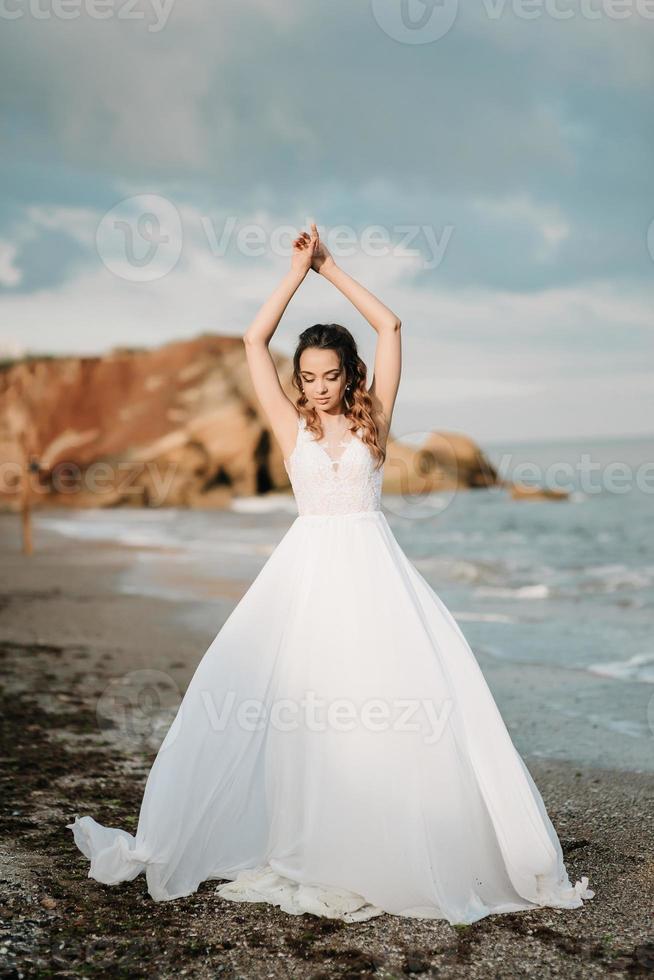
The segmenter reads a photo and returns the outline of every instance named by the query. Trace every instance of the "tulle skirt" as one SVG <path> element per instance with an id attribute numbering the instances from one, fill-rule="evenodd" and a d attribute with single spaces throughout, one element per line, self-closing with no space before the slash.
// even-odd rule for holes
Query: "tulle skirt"
<path id="1" fill-rule="evenodd" d="M 292 914 L 311 913 L 352 922 L 387 913 L 467 924 L 490 914 L 547 906 L 576 909 L 593 896 L 585 876 L 573 886 L 565 869 L 560 843 L 535 783 L 514 746 L 475 657 L 453 616 L 402 550 L 381 510 L 341 515 L 298 515 L 201 659 L 147 778 L 136 834 L 100 825 L 88 814 L 67 825 L 90 864 L 89 877 L 110 885 L 145 873 L 149 894 L 158 902 L 190 895 L 207 879 L 223 880 L 216 890 L 220 899 L 271 903 Z"/>

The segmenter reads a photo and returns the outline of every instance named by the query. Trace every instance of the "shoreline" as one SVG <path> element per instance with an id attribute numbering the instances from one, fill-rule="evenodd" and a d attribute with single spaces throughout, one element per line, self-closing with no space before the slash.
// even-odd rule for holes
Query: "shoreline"
<path id="1" fill-rule="evenodd" d="M 200 658 L 206 630 L 180 624 L 169 600 L 117 591 L 116 584 L 134 562 L 133 546 L 62 538 L 39 530 L 32 558 L 19 553 L 18 521 L 0 516 L 1 567 L 0 641 L 5 691 L 3 717 L 5 787 L 3 862 L 5 927 L 2 961 L 23 971 L 60 970 L 62 975 L 104 975 L 112 970 L 172 977 L 185 969 L 193 976 L 288 977 L 293 971 L 337 978 L 357 966 L 365 975 L 462 977 L 521 976 L 537 970 L 539 977 L 633 976 L 654 962 L 651 913 L 654 890 L 654 844 L 650 830 L 654 799 L 654 773 L 586 766 L 545 757 L 523 756 L 542 794 L 562 844 L 571 883 L 586 875 L 596 896 L 577 910 L 544 909 L 492 916 L 465 928 L 453 928 L 443 921 L 405 920 L 386 914 L 355 926 L 307 915 L 294 917 L 268 905 L 222 902 L 215 894 L 216 881 L 204 881 L 194 896 L 168 903 L 153 903 L 142 876 L 118 886 L 103 886 L 87 877 L 88 866 L 64 824 L 87 813 L 105 824 L 135 830 L 146 777 L 164 732 L 133 713 L 126 724 L 111 713 L 113 684 L 127 673 L 157 687 L 162 718 L 174 708 Z M 215 612 L 219 622 L 247 582 L 235 578 L 236 589 Z"/>
<path id="2" fill-rule="evenodd" d="M 276 512 L 267 515 L 232 513 L 208 525 L 194 521 L 187 527 L 180 515 L 139 514 L 134 522 L 103 512 L 101 521 L 86 512 L 65 520 L 54 510 L 45 513 L 43 523 L 35 522 L 35 554 L 30 562 L 19 553 L 18 520 L 0 514 L 0 546 L 4 552 L 6 572 L 16 584 L 27 574 L 27 590 L 51 583 L 53 566 L 60 562 L 73 591 L 90 586 L 89 596 L 76 603 L 62 592 L 61 602 L 30 603 L 29 615 L 21 612 L 3 621 L 11 637 L 68 641 L 68 626 L 59 637 L 64 611 L 91 644 L 97 634 L 101 642 L 110 641 L 116 674 L 138 666 L 165 671 L 169 639 L 174 653 L 184 651 L 171 674 L 181 696 L 195 668 L 221 628 L 291 524 L 294 515 Z M 493 617 L 462 594 L 451 600 L 435 586 L 465 633 L 520 754 L 526 759 L 558 762 L 619 772 L 654 773 L 652 722 L 645 736 L 642 718 L 654 718 L 646 699 L 654 706 L 653 685 L 590 668 L 589 663 L 565 663 L 521 656 L 516 644 L 508 657 L 490 626 L 480 639 L 478 623 L 506 618 L 507 606 L 503 599 L 493 600 L 502 613 Z M 104 629 L 87 636 L 85 615 L 95 602 L 122 610 L 117 620 L 98 610 Z M 546 617 L 559 614 L 554 605 L 535 610 L 522 606 L 526 616 L 513 621 L 529 643 L 524 624 L 546 622 Z M 13 632 L 26 619 L 47 625 L 47 629 Z M 453 563 L 471 564 L 471 556 L 450 559 Z M 75 576 L 82 566 L 86 570 L 81 587 Z M 415 559 L 417 569 L 428 575 L 422 558 Z M 120 637 L 123 621 L 131 625 L 126 637 Z M 141 640 L 130 649 L 135 629 Z"/>

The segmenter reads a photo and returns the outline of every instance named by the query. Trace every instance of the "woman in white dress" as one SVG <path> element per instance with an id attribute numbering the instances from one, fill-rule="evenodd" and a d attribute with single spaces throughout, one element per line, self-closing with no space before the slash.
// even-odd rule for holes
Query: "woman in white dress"
<path id="1" fill-rule="evenodd" d="M 311 913 L 354 923 L 384 913 L 467 924 L 492 914 L 545 906 L 574 909 L 593 896 L 586 876 L 572 885 L 565 867 L 560 843 L 535 783 L 514 746 L 475 657 L 452 615 L 400 548 L 380 506 L 386 443 L 401 372 L 401 324 L 397 316 L 335 263 L 313 226 L 294 241 L 291 270 L 260 310 L 243 339 L 255 390 L 281 449 L 299 510 L 296 518 L 202 657 L 148 775 L 135 836 L 82 815 L 67 825 L 90 864 L 89 877 L 110 885 L 145 873 L 149 894 L 158 902 L 189 895 L 208 879 L 222 880 L 216 891 L 221 900 L 271 903 L 292 914 Z M 294 382 L 300 394 L 295 405 L 284 393 L 268 346 L 292 295 L 313 268 L 346 295 L 377 332 L 373 381 L 368 389 L 365 368 L 349 330 L 334 324 L 312 326 L 302 333 L 294 360 Z"/>

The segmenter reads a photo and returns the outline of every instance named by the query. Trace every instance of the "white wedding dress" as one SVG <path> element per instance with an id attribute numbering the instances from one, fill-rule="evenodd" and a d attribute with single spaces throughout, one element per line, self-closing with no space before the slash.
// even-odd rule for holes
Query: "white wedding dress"
<path id="1" fill-rule="evenodd" d="M 296 447 L 286 463 L 299 513 L 202 657 L 148 775 L 135 836 L 82 815 L 69 824 L 78 847 L 91 862 L 88 876 L 110 885 L 145 873 L 149 894 L 159 902 L 189 895 L 206 879 L 227 879 L 215 889 L 221 899 L 271 903 L 292 914 L 309 913 L 354 923 L 382 913 L 469 923 L 488 915 L 545 906 L 574 909 L 593 896 L 585 876 L 573 886 L 564 865 L 560 843 L 535 783 L 514 746 L 475 657 L 451 613 L 402 551 L 381 509 L 382 474 L 359 433 L 349 435 L 338 458 L 316 441 L 300 416 Z"/>

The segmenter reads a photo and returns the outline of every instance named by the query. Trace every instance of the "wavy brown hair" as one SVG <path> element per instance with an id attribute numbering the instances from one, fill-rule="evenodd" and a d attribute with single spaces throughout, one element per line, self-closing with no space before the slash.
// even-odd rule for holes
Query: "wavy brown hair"
<path id="1" fill-rule="evenodd" d="M 324 434 L 317 410 L 308 404 L 308 400 L 302 389 L 302 381 L 300 369 L 300 359 L 302 352 L 308 348 L 329 349 L 335 350 L 346 376 L 346 386 L 349 385 L 349 398 L 345 395 L 345 416 L 363 430 L 362 440 L 369 448 L 379 467 L 385 462 L 386 453 L 379 443 L 379 432 L 373 416 L 373 402 L 366 388 L 367 368 L 364 361 L 359 356 L 356 341 L 348 329 L 339 324 L 313 324 L 300 334 L 293 358 L 293 370 L 292 385 L 300 393 L 295 406 L 305 419 L 307 427 L 319 440 Z"/>

